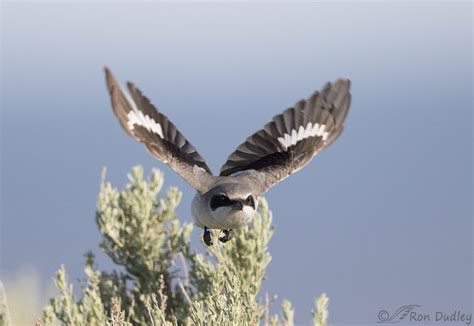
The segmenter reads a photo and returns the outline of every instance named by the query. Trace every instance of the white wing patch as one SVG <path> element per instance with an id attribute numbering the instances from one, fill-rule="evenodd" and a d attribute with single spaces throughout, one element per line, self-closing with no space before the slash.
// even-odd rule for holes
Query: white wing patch
<path id="1" fill-rule="evenodd" d="M 132 108 L 132 110 L 127 114 L 128 122 L 128 129 L 133 131 L 135 123 L 136 124 L 144 127 L 148 130 L 155 133 L 161 138 L 163 138 L 163 134 L 161 125 L 148 116 L 143 114 L 143 112 L 138 109 L 134 101 L 126 91 L 120 87 L 122 93 Z"/>
<path id="2" fill-rule="evenodd" d="M 148 130 L 155 133 L 156 134 L 161 138 L 163 138 L 162 126 L 147 115 L 144 115 L 142 111 L 136 110 L 138 111 L 132 110 L 127 114 L 128 122 L 128 126 L 129 130 L 133 130 L 136 124 L 146 128 Z"/>
<path id="3" fill-rule="evenodd" d="M 294 129 L 291 131 L 291 135 L 285 133 L 283 137 L 279 137 L 278 140 L 285 150 L 289 147 L 296 144 L 300 141 L 310 137 L 316 137 L 314 136 L 322 137 L 323 140 L 326 140 L 328 138 L 329 132 L 325 131 L 326 126 L 323 124 L 315 123 L 314 126 L 311 122 L 306 125 L 306 127 L 300 126 L 298 130 Z"/>

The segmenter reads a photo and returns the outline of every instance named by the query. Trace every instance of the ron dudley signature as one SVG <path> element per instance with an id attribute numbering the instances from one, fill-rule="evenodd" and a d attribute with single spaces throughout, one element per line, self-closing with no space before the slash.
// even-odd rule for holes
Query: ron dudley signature
<path id="1" fill-rule="evenodd" d="M 426 312 L 422 310 L 420 305 L 410 304 L 412 305 L 404 305 L 390 313 L 386 310 L 381 310 L 378 314 L 378 323 L 389 323 L 410 322 L 436 322 L 444 324 L 451 322 L 452 323 L 465 323 L 466 325 L 470 325 L 472 320 L 472 313 L 467 313 L 460 310 L 456 310 L 447 312 L 447 311 Z"/>

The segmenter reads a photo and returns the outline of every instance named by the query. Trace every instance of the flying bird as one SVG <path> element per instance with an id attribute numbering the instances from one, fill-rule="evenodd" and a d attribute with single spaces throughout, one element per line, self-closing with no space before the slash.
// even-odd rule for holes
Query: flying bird
<path id="1" fill-rule="evenodd" d="M 321 90 L 302 100 L 275 117 L 261 129 L 246 139 L 228 158 L 220 170 L 219 176 L 214 176 L 203 158 L 172 122 L 151 103 L 132 82 L 127 83 L 129 93 L 122 89 L 109 69 L 105 67 L 106 82 L 114 112 L 125 132 L 143 144 L 154 157 L 169 166 L 197 191 L 192 203 L 191 211 L 196 225 L 204 229 L 203 239 L 207 246 L 213 245 L 210 229 L 222 230 L 218 238 L 222 243 L 231 240 L 233 236 L 232 230 L 240 227 L 250 222 L 255 214 L 258 197 L 264 193 L 274 185 L 305 166 L 318 153 L 336 140 L 343 130 L 343 125 L 349 109 L 351 99 L 349 79 L 338 79 L 332 83 L 328 82 Z"/>

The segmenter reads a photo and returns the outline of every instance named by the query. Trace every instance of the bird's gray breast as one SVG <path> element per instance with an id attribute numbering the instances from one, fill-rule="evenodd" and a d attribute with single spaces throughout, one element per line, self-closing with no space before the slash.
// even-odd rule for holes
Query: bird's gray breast
<path id="1" fill-rule="evenodd" d="M 209 218 L 210 217 L 205 217 L 210 215 L 210 208 L 205 202 L 204 198 L 198 193 L 196 193 L 192 202 L 191 207 L 191 212 L 196 225 L 203 228 L 203 227 L 208 226 L 204 223 L 206 223 Z"/>

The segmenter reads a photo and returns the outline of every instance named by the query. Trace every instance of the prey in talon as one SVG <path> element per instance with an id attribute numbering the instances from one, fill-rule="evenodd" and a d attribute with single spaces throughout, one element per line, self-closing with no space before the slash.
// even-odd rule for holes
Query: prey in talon
<path id="1" fill-rule="evenodd" d="M 251 222 L 256 212 L 259 197 L 273 186 L 309 163 L 313 157 L 336 140 L 342 132 L 344 123 L 350 107 L 350 81 L 346 79 L 337 79 L 334 83 L 329 82 L 320 90 L 301 100 L 275 117 L 260 130 L 250 136 L 230 154 L 220 171 L 219 175 L 213 175 L 204 159 L 169 119 L 154 106 L 133 83 L 127 82 L 128 92 L 122 88 L 106 66 L 105 71 L 107 87 L 110 95 L 113 111 L 125 132 L 143 144 L 154 157 L 169 166 L 196 190 L 191 209 L 195 224 L 204 229 L 203 238 L 204 243 L 209 246 L 213 244 L 210 228 L 220 230 L 218 240 L 224 243 L 232 239 L 234 230 Z"/>

